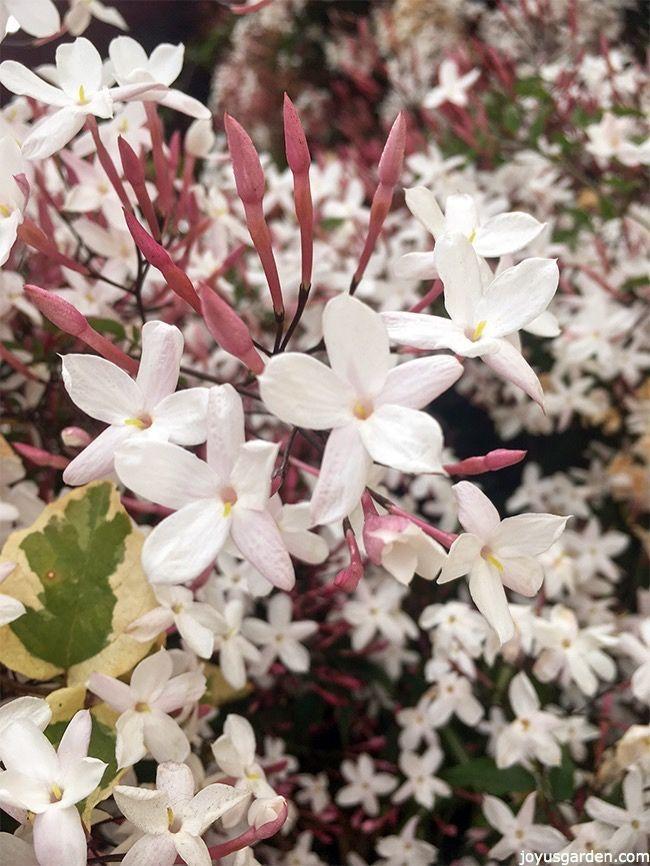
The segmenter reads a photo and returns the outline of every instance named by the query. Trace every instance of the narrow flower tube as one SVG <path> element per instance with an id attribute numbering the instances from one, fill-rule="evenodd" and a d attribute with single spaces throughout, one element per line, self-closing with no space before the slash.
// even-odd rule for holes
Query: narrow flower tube
<path id="1" fill-rule="evenodd" d="M 264 371 L 264 363 L 254 346 L 250 331 L 243 321 L 227 302 L 208 286 L 204 284 L 199 286 L 199 294 L 201 305 L 201 311 L 207 327 L 210 333 L 223 349 L 241 360 L 254 374 L 259 375 Z"/>
<path id="2" fill-rule="evenodd" d="M 484 455 L 467 458 L 454 464 L 448 464 L 443 466 L 449 475 L 463 475 L 468 476 L 480 474 L 491 471 L 496 471 L 516 464 L 522 461 L 527 454 L 527 450 L 503 449 L 496 449 Z"/>
<path id="3" fill-rule="evenodd" d="M 135 193 L 140 208 L 155 239 L 160 241 L 160 229 L 153 205 L 146 186 L 144 166 L 129 143 L 122 136 L 118 136 L 118 144 L 124 175 L 131 185 Z"/>
<path id="4" fill-rule="evenodd" d="M 71 460 L 63 456 L 52 454 L 46 450 L 25 443 L 13 442 L 13 448 L 25 459 L 37 466 L 44 467 L 49 467 L 59 469 L 65 469 Z"/>
<path id="5" fill-rule="evenodd" d="M 278 808 L 276 818 L 258 827 L 252 826 L 235 838 L 208 848 L 211 860 L 217 860 L 242 849 L 253 845 L 276 834 L 282 827 L 287 819 L 288 811 L 286 800 Z"/>
<path id="6" fill-rule="evenodd" d="M 358 266 L 353 278 L 351 288 L 352 294 L 362 278 L 381 231 L 392 202 L 394 189 L 398 182 L 402 169 L 406 139 L 406 120 L 404 115 L 401 111 L 390 130 L 378 167 L 379 184 L 375 192 L 372 202 L 368 232 Z"/>
<path id="7" fill-rule="evenodd" d="M 112 159 L 100 137 L 96 117 L 91 114 L 87 116 L 86 125 L 92 136 L 99 161 L 124 208 L 130 209 L 131 205 L 121 180 Z"/>
<path id="8" fill-rule="evenodd" d="M 155 104 L 145 100 L 144 104 L 152 142 L 152 149 L 155 171 L 155 181 L 158 191 L 158 204 L 161 212 L 166 215 L 171 208 L 173 188 L 170 169 L 165 154 L 162 124 Z"/>
<path id="9" fill-rule="evenodd" d="M 262 203 L 265 183 L 264 176 L 258 154 L 248 134 L 234 118 L 226 114 L 224 120 L 229 150 L 232 162 L 237 191 L 244 206 L 246 220 L 250 235 L 263 267 L 271 295 L 274 312 L 277 321 L 282 322 L 284 315 L 284 306 L 278 272 L 272 248 L 270 232 L 264 216 Z"/>
<path id="10" fill-rule="evenodd" d="M 130 374 L 136 374 L 138 367 L 138 362 L 130 357 L 98 332 L 93 329 L 83 315 L 70 303 L 60 296 L 36 286 L 28 284 L 24 287 L 24 291 L 31 303 L 50 321 L 66 333 L 79 339 L 105 358 L 116 364 Z"/>
<path id="11" fill-rule="evenodd" d="M 338 572 L 334 581 L 335 586 L 347 592 L 353 592 L 356 588 L 364 573 L 364 567 L 354 532 L 350 526 L 345 533 L 345 539 L 348 549 L 350 557 L 350 564 L 346 567 Z"/>
<path id="12" fill-rule="evenodd" d="M 41 228 L 30 219 L 25 219 L 18 228 L 17 235 L 22 242 L 36 250 L 45 256 L 51 261 L 57 264 L 75 271 L 83 275 L 88 275 L 89 272 L 85 266 L 64 254 L 60 252 Z"/>
<path id="13" fill-rule="evenodd" d="M 309 175 L 311 159 L 305 134 L 297 112 L 289 96 L 285 92 L 283 110 L 286 158 L 294 180 L 294 196 L 295 210 L 300 230 L 301 240 L 301 286 L 306 290 L 310 287 L 313 264 L 313 207 Z"/>

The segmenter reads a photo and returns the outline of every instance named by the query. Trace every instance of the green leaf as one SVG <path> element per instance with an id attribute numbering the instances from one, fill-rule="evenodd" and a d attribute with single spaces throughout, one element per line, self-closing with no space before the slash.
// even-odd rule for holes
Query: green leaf
<path id="1" fill-rule="evenodd" d="M 549 781 L 553 794 L 555 800 L 561 801 L 570 800 L 574 792 L 574 782 L 575 766 L 567 747 L 563 747 L 562 752 L 562 761 L 560 766 L 551 768 L 548 775 Z"/>
<path id="2" fill-rule="evenodd" d="M 113 319 L 94 317 L 88 317 L 89 322 L 93 328 L 101 333 L 110 334 L 121 340 L 126 340 L 126 333 L 123 325 L 119 322 Z"/>
<path id="3" fill-rule="evenodd" d="M 468 788 L 481 793 L 488 793 L 499 796 L 509 792 L 528 792 L 535 789 L 535 781 L 532 775 L 521 767 L 516 766 L 503 769 L 499 769 L 490 757 L 480 757 L 463 764 L 441 771 L 439 775 L 453 787 Z"/>
<path id="4" fill-rule="evenodd" d="M 28 650 L 37 657 L 66 669 L 97 654 L 108 644 L 116 598 L 111 589 L 109 578 L 124 558 L 125 540 L 132 528 L 126 513 L 118 513 L 109 521 L 110 485 L 106 483 L 90 488 L 82 499 L 70 501 L 62 515 L 53 517 L 43 530 L 27 536 L 21 544 L 31 568 L 40 578 L 44 589 L 39 595 L 40 609 L 28 609 L 26 614 L 11 624 L 11 628 Z"/>

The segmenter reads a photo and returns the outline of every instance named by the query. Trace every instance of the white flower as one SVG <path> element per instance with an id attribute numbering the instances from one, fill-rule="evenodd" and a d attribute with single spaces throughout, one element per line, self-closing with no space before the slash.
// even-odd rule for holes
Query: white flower
<path id="1" fill-rule="evenodd" d="M 162 650 L 140 662 L 131 674 L 130 685 L 104 674 L 94 672 L 89 679 L 87 688 L 121 714 L 116 723 L 117 734 L 116 757 L 119 768 L 132 766 L 150 752 L 156 761 L 182 761 L 187 758 L 190 748 L 186 735 L 169 713 L 192 705 L 199 700 L 205 691 L 206 681 L 200 670 L 190 671 L 174 676 L 172 657 L 168 652 Z"/>
<path id="2" fill-rule="evenodd" d="M 650 619 L 644 619 L 639 626 L 639 637 L 626 632 L 619 638 L 619 646 L 622 651 L 631 657 L 638 666 L 632 675 L 631 684 L 633 693 L 637 699 L 650 705 Z"/>
<path id="3" fill-rule="evenodd" d="M 24 696 L 9 701 L 0 705 L 0 740 L 9 726 L 16 722 L 31 721 L 40 731 L 45 730 L 51 719 L 52 713 L 51 708 L 44 699 L 28 696 Z"/>
<path id="4" fill-rule="evenodd" d="M 316 775 L 304 774 L 298 774 L 295 778 L 301 790 L 296 793 L 295 798 L 298 803 L 304 804 L 310 806 L 312 811 L 317 814 L 323 811 L 331 802 L 331 798 L 329 792 L 329 781 L 327 773 L 323 772 Z"/>
<path id="5" fill-rule="evenodd" d="M 391 793 L 397 785 L 397 780 L 390 774 L 375 771 L 373 762 L 369 755 L 364 753 L 358 756 L 356 763 L 350 760 L 342 761 L 341 772 L 348 784 L 339 790 L 336 796 L 336 800 L 338 804 L 345 807 L 360 804 L 367 815 L 374 816 L 379 813 L 379 801 L 378 797 Z"/>
<path id="6" fill-rule="evenodd" d="M 14 18 L 25 32 L 40 39 L 55 34 L 60 28 L 60 19 L 58 11 L 52 0 L 0 0 L 0 43 L 4 38 L 7 31 L 7 24 L 10 17 Z"/>
<path id="7" fill-rule="evenodd" d="M 291 671 L 303 673 L 309 669 L 310 660 L 309 651 L 300 643 L 318 630 L 318 623 L 310 620 L 292 621 L 292 602 L 289 596 L 277 593 L 270 599 L 268 607 L 268 622 L 257 618 L 247 618 L 243 625 L 244 634 L 255 643 L 262 647 L 261 670 L 265 673 L 277 657 Z"/>
<path id="8" fill-rule="evenodd" d="M 378 866 L 430 866 L 437 861 L 437 849 L 432 845 L 422 840 L 416 838 L 415 834 L 417 829 L 418 816 L 414 816 L 407 821 L 399 835 L 388 836 L 379 840 L 376 846 L 378 854 L 384 858 Z"/>
<path id="9" fill-rule="evenodd" d="M 470 482 L 463 481 L 453 486 L 459 509 L 459 520 L 465 531 L 453 542 L 437 583 L 445 583 L 464 575 L 469 575 L 469 589 L 476 606 L 498 635 L 501 643 L 506 643 L 514 634 L 514 624 L 509 610 L 504 586 L 526 596 L 534 596 L 543 582 L 543 570 L 536 558 L 555 542 L 563 530 L 568 518 L 545 514 L 523 514 L 501 520 L 495 507 L 480 489 Z"/>
<path id="10" fill-rule="evenodd" d="M 171 443 L 149 441 L 129 442 L 122 446 L 116 456 L 116 470 L 121 480 L 138 494 L 167 507 L 178 510 L 158 524 L 146 539 L 142 554 L 142 563 L 146 573 L 156 582 L 179 583 L 194 579 L 212 564 L 227 540 L 231 538 L 241 554 L 270 582 L 284 589 L 291 589 L 295 581 L 293 566 L 277 526 L 268 509 L 272 473 L 279 445 L 259 440 L 245 442 L 243 405 L 240 397 L 230 384 L 209 389 L 207 462 Z"/>
<path id="11" fill-rule="evenodd" d="M 619 117 L 609 112 L 605 112 L 600 122 L 591 124 L 585 129 L 589 140 L 586 145 L 586 150 L 593 154 L 601 167 L 605 167 L 611 159 L 615 158 L 624 165 L 628 166 L 645 165 L 650 164 L 650 139 L 646 139 L 642 144 L 635 144 L 630 138 L 632 131 L 629 117 Z"/>
<path id="12" fill-rule="evenodd" d="M 140 866 L 145 863 L 154 863 L 158 866 L 173 866 L 178 856 L 189 866 L 208 866 L 212 862 L 207 846 L 201 837 L 211 824 L 243 800 L 247 795 L 225 784 L 211 784 L 194 794 L 194 778 L 187 764 L 167 762 L 158 765 L 155 790 L 120 785 L 115 788 L 114 795 L 117 806 L 125 817 L 145 834 L 135 842 L 121 862 L 126 866 Z"/>
<path id="13" fill-rule="evenodd" d="M 367 555 L 374 564 L 380 565 L 402 584 L 408 585 L 416 573 L 429 580 L 433 580 L 438 574 L 445 559 L 445 552 L 440 544 L 427 535 L 409 519 L 398 515 L 368 515 L 365 519 L 363 529 L 363 539 Z"/>
<path id="14" fill-rule="evenodd" d="M 85 798 L 99 785 L 107 764 L 95 758 L 87 757 L 92 725 L 90 714 L 86 709 L 75 714 L 67 727 L 56 751 L 40 729 L 30 720 L 16 721 L 5 729 L 0 740 L 0 758 L 7 770 L 0 772 L 0 800 L 18 808 L 35 813 L 33 828 L 35 853 L 41 866 L 85 866 L 87 859 L 86 838 L 76 804 Z"/>
<path id="15" fill-rule="evenodd" d="M 466 106 L 468 102 L 467 92 L 479 77 L 481 73 L 479 69 L 473 69 L 460 77 L 457 64 L 453 60 L 445 59 L 440 65 L 438 72 L 438 78 L 439 84 L 426 95 L 423 101 L 423 107 L 433 109 L 447 102 L 462 107 Z"/>
<path id="16" fill-rule="evenodd" d="M 85 31 L 91 22 L 92 18 L 123 30 L 128 29 L 126 22 L 120 13 L 115 7 L 107 6 L 99 0 L 70 0 L 70 7 L 64 18 L 64 23 L 71 35 L 78 36 Z"/>
<path id="17" fill-rule="evenodd" d="M 286 423 L 317 430 L 331 429 L 311 504 L 312 517 L 315 523 L 329 523 L 343 518 L 356 507 L 367 482 L 372 460 L 406 472 L 441 472 L 442 431 L 432 416 L 419 411 L 453 384 L 462 373 L 462 366 L 451 357 L 417 359 L 393 368 L 386 330 L 379 316 L 363 303 L 348 295 L 340 295 L 327 303 L 323 316 L 323 333 L 331 368 L 306 354 L 286 353 L 271 358 L 259 380 L 262 399 L 270 410 Z"/>
<path id="18" fill-rule="evenodd" d="M 149 94 L 144 98 L 154 100 L 162 105 L 182 112 L 198 119 L 211 120 L 211 112 L 197 100 L 170 86 L 178 77 L 182 69 L 185 48 L 182 44 L 174 45 L 166 43 L 159 44 L 149 57 L 139 43 L 131 37 L 120 36 L 110 41 L 109 52 L 113 73 L 119 85 L 125 86 L 146 83 L 161 85 L 163 86 Z"/>
<path id="19" fill-rule="evenodd" d="M 88 415 L 111 425 L 68 465 L 63 475 L 65 483 L 77 485 L 111 474 L 116 452 L 130 438 L 172 440 L 189 446 L 205 441 L 208 388 L 192 388 L 175 393 L 183 350 L 183 337 L 178 328 L 158 321 L 149 321 L 142 328 L 142 352 L 138 372 L 135 381 L 118 366 L 98 356 L 87 354 L 72 354 L 62 357 L 62 374 L 65 387 L 74 403 Z"/>
<path id="20" fill-rule="evenodd" d="M 433 809 L 436 796 L 450 797 L 451 789 L 447 784 L 434 775 L 442 763 L 444 755 L 438 747 L 431 747 L 421 755 L 414 752 L 402 752 L 399 758 L 399 767 L 407 779 L 393 795 L 393 802 L 400 803 L 411 797 L 421 806 L 429 810 Z"/>
<path id="21" fill-rule="evenodd" d="M 430 710 L 432 698 L 429 692 L 425 692 L 414 707 L 406 707 L 399 710 L 396 715 L 398 723 L 402 729 L 399 735 L 399 748 L 409 751 L 413 751 L 417 749 L 422 741 L 431 746 L 438 745 L 438 737 L 430 717 Z"/>
<path id="22" fill-rule="evenodd" d="M 417 627 L 411 618 L 401 610 L 400 603 L 405 593 L 404 587 L 390 579 L 372 583 L 362 578 L 353 597 L 343 605 L 342 612 L 343 618 L 353 626 L 352 646 L 357 651 L 368 645 L 377 632 L 391 643 L 402 644 L 406 637 L 415 638 L 418 633 Z"/>
<path id="23" fill-rule="evenodd" d="M 501 730 L 496 739 L 496 761 L 498 768 L 507 767 L 520 763 L 524 766 L 529 766 L 533 757 L 548 766 L 558 766 L 561 762 L 561 751 L 558 743 L 561 719 L 554 714 L 540 710 L 540 701 L 530 680 L 523 671 L 513 678 L 509 687 L 509 700 L 516 717 L 511 723 Z"/>
<path id="24" fill-rule="evenodd" d="M 217 626 L 215 638 L 215 648 L 219 653 L 219 663 L 223 675 L 233 688 L 239 689 L 243 688 L 246 682 L 246 669 L 245 662 L 259 663 L 261 657 L 259 651 L 242 633 L 244 606 L 241 599 L 230 599 L 218 612 L 219 622 Z"/>
<path id="25" fill-rule="evenodd" d="M 490 849 L 489 856 L 503 861 L 513 855 L 518 857 L 521 852 L 555 852 L 560 850 L 566 841 L 565 837 L 557 829 L 544 825 L 534 823 L 536 791 L 528 795 L 516 817 L 507 805 L 494 796 L 486 795 L 483 800 L 483 812 L 488 822 L 502 835 L 502 839 Z"/>
<path id="26" fill-rule="evenodd" d="M 643 778 L 639 769 L 635 767 L 626 775 L 623 785 L 624 808 L 616 806 L 594 797 L 589 797 L 584 807 L 589 816 L 609 826 L 614 832 L 607 841 L 607 848 L 615 853 L 626 852 L 647 852 L 650 839 L 650 810 L 645 804 Z"/>
<path id="27" fill-rule="evenodd" d="M 475 726 L 483 715 L 483 708 L 472 692 L 472 684 L 469 679 L 452 671 L 436 677 L 435 693 L 428 711 L 428 719 L 437 728 L 447 723 L 454 714 L 469 727 Z"/>
<path id="28" fill-rule="evenodd" d="M 449 318 L 410 312 L 387 312 L 381 314 L 392 341 L 415 348 L 429 350 L 447 348 L 464 357 L 480 357 L 494 372 L 521 388 L 539 404 L 543 402 L 543 393 L 538 378 L 519 350 L 517 332 L 534 322 L 546 309 L 558 287 L 559 273 L 556 260 L 545 258 L 530 258 L 493 276 L 488 266 L 478 258 L 471 244 L 462 234 L 444 234 L 436 244 L 436 265 L 444 286 L 444 302 Z"/>
<path id="29" fill-rule="evenodd" d="M 16 239 L 18 228 L 23 221 L 23 212 L 26 206 L 27 200 L 26 190 L 14 178 L 25 173 L 25 167 L 20 148 L 12 137 L 6 136 L 0 139 L 0 266 L 4 265 L 8 258 Z"/>

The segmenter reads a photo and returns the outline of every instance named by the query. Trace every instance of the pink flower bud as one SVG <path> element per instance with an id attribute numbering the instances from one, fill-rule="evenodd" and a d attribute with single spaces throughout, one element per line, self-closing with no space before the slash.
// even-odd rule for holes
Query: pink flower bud
<path id="1" fill-rule="evenodd" d="M 233 167 L 238 195 L 245 204 L 261 203 L 264 194 L 265 180 L 259 157 L 251 139 L 244 129 L 236 120 L 226 113 L 224 119 L 228 145 Z"/>
<path id="2" fill-rule="evenodd" d="M 395 120 L 387 138 L 378 166 L 378 176 L 381 184 L 392 187 L 397 185 L 401 174 L 403 163 L 406 140 L 406 119 L 404 113 L 400 112 Z"/>
<path id="3" fill-rule="evenodd" d="M 70 460 L 64 456 L 51 454 L 51 453 L 40 448 L 25 443 L 13 442 L 13 446 L 17 453 L 30 462 L 37 466 L 64 469 L 69 464 Z"/>
<path id="4" fill-rule="evenodd" d="M 135 193 L 140 208 L 155 238 L 160 238 L 160 231 L 154 208 L 147 190 L 144 165 L 128 142 L 118 135 L 118 144 L 124 175 L 131 185 Z"/>
<path id="5" fill-rule="evenodd" d="M 303 174 L 309 171 L 311 160 L 310 153 L 303 128 L 297 112 L 289 96 L 285 92 L 284 96 L 283 113 L 286 157 L 289 167 L 293 174 Z"/>
<path id="6" fill-rule="evenodd" d="M 311 281 L 313 262 L 313 207 L 309 176 L 311 160 L 306 138 L 299 117 L 293 104 L 285 92 L 284 99 L 284 115 L 285 147 L 288 164 L 294 176 L 294 194 L 295 210 L 300 230 L 301 240 L 301 284 L 303 291 L 308 291 Z"/>
<path id="7" fill-rule="evenodd" d="M 255 375 L 260 375 L 264 369 L 264 363 L 254 346 L 250 332 L 247 326 L 230 305 L 207 285 L 199 285 L 199 292 L 201 307 L 201 311 L 207 327 L 214 339 L 221 345 L 223 349 L 241 360 Z"/>
<path id="8" fill-rule="evenodd" d="M 483 456 L 471 457 L 453 464 L 445 465 L 445 470 L 451 475 L 475 475 L 508 467 L 516 464 L 525 458 L 527 450 L 496 449 Z"/>
<path id="9" fill-rule="evenodd" d="M 24 288 L 25 295 L 49 321 L 66 333 L 76 337 L 81 337 L 90 326 L 84 316 L 70 303 L 60 296 L 34 285 L 27 284 Z"/>
<path id="10" fill-rule="evenodd" d="M 91 438 L 88 432 L 81 428 L 76 426 L 70 426 L 65 428 L 61 432 L 61 440 L 66 447 L 73 448 L 84 448 L 91 442 Z"/>
<path id="11" fill-rule="evenodd" d="M 59 251 L 43 230 L 30 219 L 25 219 L 22 224 L 18 227 L 17 234 L 21 241 L 41 253 L 54 263 L 61 265 L 77 272 L 83 275 L 88 275 L 89 272 L 85 266 L 67 256 Z"/>

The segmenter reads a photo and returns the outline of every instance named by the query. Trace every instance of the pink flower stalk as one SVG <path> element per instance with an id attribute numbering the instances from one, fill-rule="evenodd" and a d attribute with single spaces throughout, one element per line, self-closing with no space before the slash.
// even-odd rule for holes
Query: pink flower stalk
<path id="1" fill-rule="evenodd" d="M 114 363 L 132 375 L 136 373 L 138 368 L 138 362 L 130 357 L 98 332 L 93 329 L 85 318 L 73 305 L 63 298 L 42 288 L 32 285 L 25 285 L 24 291 L 31 303 L 35 305 L 44 316 L 63 331 L 79 339 L 105 358 Z"/>
<path id="2" fill-rule="evenodd" d="M 131 205 L 121 180 L 112 159 L 100 137 L 96 118 L 93 114 L 89 114 L 86 121 L 86 125 L 92 136 L 99 161 L 124 208 L 131 210 Z"/>
<path id="3" fill-rule="evenodd" d="M 350 526 L 345 533 L 345 539 L 348 549 L 350 557 L 350 564 L 336 574 L 334 585 L 347 592 L 353 592 L 356 588 L 364 573 L 364 569 L 362 560 L 354 532 Z"/>
<path id="4" fill-rule="evenodd" d="M 270 232 L 263 211 L 264 176 L 258 154 L 249 136 L 237 121 L 226 113 L 224 119 L 228 145 L 234 172 L 237 191 L 244 207 L 248 229 L 264 270 L 271 295 L 275 317 L 278 322 L 282 322 L 284 315 L 284 306 L 278 272 L 272 248 Z"/>
<path id="5" fill-rule="evenodd" d="M 70 460 L 64 456 L 51 454 L 52 453 L 26 443 L 14 442 L 12 444 L 15 450 L 23 457 L 35 465 L 42 467 L 49 467 L 59 469 L 65 469 Z"/>
<path id="6" fill-rule="evenodd" d="M 286 159 L 294 178 L 294 199 L 296 216 L 299 224 L 301 239 L 301 288 L 306 291 L 310 287 L 313 263 L 313 207 L 309 176 L 311 158 L 305 134 L 299 116 L 289 96 L 285 92 L 283 111 Z"/>
<path id="7" fill-rule="evenodd" d="M 123 137 L 119 135 L 118 144 L 124 175 L 131 185 L 135 193 L 140 208 L 155 239 L 160 241 L 160 229 L 153 205 L 146 186 L 144 165 L 128 142 Z"/>
<path id="8" fill-rule="evenodd" d="M 379 184 L 374 194 L 371 209 L 368 233 L 358 266 L 352 281 L 352 289 L 354 290 L 362 278 L 371 255 L 374 249 L 392 202 L 394 189 L 398 182 L 402 169 L 406 139 L 406 121 L 404 113 L 400 112 L 390 131 L 380 159 L 378 168 Z"/>
<path id="9" fill-rule="evenodd" d="M 59 265 L 66 267 L 83 275 L 88 275 L 88 271 L 86 267 L 80 263 L 60 252 L 56 247 L 51 240 L 39 226 L 30 219 L 25 219 L 18 228 L 17 233 L 17 237 L 25 244 L 32 247 L 45 256 L 51 261 Z"/>
<path id="10" fill-rule="evenodd" d="M 456 534 L 444 532 L 425 521 L 415 516 L 408 513 L 397 505 L 391 504 L 388 509 L 391 514 L 402 516 L 406 518 L 420 528 L 423 532 L 442 544 L 445 548 L 450 548 L 457 536 Z"/>
<path id="11" fill-rule="evenodd" d="M 132 213 L 124 209 L 125 219 L 129 230 L 137 246 L 147 261 L 154 267 L 161 271 L 170 289 L 192 307 L 200 315 L 202 314 L 199 298 L 189 277 L 179 266 L 175 264 L 164 247 L 148 234 Z"/>
<path id="12" fill-rule="evenodd" d="M 229 304 L 207 285 L 199 285 L 199 293 L 202 315 L 210 333 L 223 349 L 238 358 L 257 376 L 264 371 L 264 362 L 255 348 L 249 329 L 244 322 Z"/>
<path id="13" fill-rule="evenodd" d="M 288 806 L 284 800 L 278 810 L 276 818 L 258 827 L 252 826 L 235 838 L 226 842 L 210 847 L 209 852 L 212 860 L 217 860 L 242 849 L 253 845 L 276 834 L 283 827 L 288 815 Z"/>
<path id="14" fill-rule="evenodd" d="M 453 464 L 443 466 L 449 475 L 463 475 L 468 476 L 480 474 L 491 471 L 496 471 L 516 464 L 522 461 L 527 454 L 527 450 L 503 449 L 496 449 L 482 456 L 470 457 Z"/>

